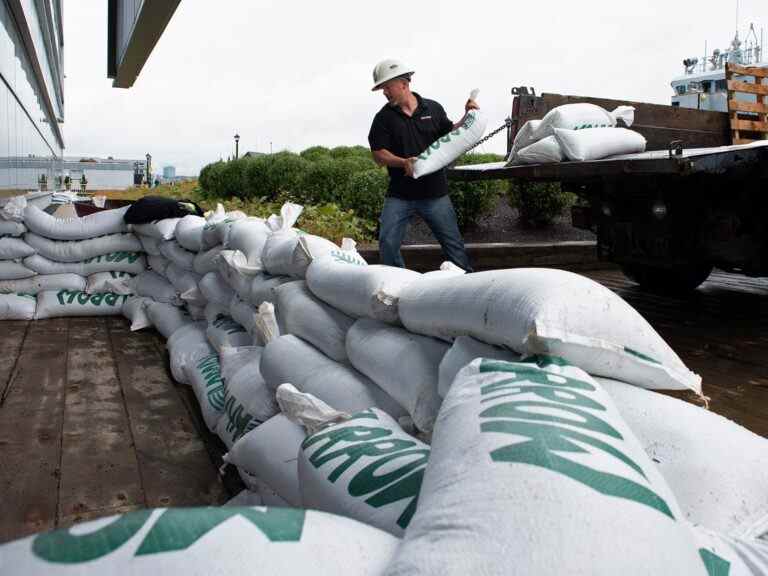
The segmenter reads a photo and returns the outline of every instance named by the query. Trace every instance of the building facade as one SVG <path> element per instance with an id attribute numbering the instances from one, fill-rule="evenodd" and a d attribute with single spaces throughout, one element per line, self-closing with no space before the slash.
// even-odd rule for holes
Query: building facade
<path id="1" fill-rule="evenodd" d="M 0 190 L 5 196 L 11 191 L 22 191 L 37 188 L 41 178 L 53 183 L 65 144 L 61 124 L 64 120 L 62 0 L 0 0 Z"/>
<path id="2" fill-rule="evenodd" d="M 163 180 L 171 181 L 171 180 L 175 179 L 176 175 L 176 170 L 174 166 L 164 166 L 163 169 Z"/>

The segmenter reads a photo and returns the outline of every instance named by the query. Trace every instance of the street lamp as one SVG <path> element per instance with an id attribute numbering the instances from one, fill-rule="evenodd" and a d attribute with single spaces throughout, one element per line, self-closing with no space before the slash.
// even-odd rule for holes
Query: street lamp
<path id="1" fill-rule="evenodd" d="M 235 145 L 235 159 L 238 159 L 239 155 L 239 141 L 240 137 L 237 133 L 234 135 Z"/>

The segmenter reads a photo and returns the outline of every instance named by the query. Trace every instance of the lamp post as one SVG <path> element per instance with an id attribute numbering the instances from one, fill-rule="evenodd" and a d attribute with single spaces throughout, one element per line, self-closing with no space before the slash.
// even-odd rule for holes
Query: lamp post
<path id="1" fill-rule="evenodd" d="M 238 159 L 239 155 L 239 141 L 240 137 L 237 133 L 234 135 L 235 145 L 235 159 Z"/>

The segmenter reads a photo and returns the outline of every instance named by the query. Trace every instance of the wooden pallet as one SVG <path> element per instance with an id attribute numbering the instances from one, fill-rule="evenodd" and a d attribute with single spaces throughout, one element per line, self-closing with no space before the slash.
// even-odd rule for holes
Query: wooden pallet
<path id="1" fill-rule="evenodd" d="M 726 76 L 728 95 L 728 108 L 729 112 L 732 138 L 732 144 L 746 144 L 758 140 L 768 139 L 768 104 L 766 100 L 768 96 L 768 82 L 764 82 L 768 75 L 768 68 L 748 67 L 727 63 L 726 68 Z M 756 102 L 747 102 L 735 99 L 738 93 L 756 95 Z M 755 82 L 751 83 L 735 80 L 734 75 L 745 76 L 751 76 L 755 78 Z"/>

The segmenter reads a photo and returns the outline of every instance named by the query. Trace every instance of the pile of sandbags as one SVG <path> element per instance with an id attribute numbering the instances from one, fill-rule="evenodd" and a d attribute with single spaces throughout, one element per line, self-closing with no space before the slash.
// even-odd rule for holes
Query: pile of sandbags
<path id="1" fill-rule="evenodd" d="M 645 151 L 646 139 L 638 133 L 628 129 L 634 122 L 634 106 L 621 106 L 610 112 L 594 104 L 582 103 L 562 105 L 551 110 L 540 120 L 532 120 L 523 125 L 517 133 L 508 159 L 508 165 L 551 163 L 565 160 L 574 161 L 600 160 L 611 156 L 641 152 Z M 620 119 L 628 128 L 616 127 Z"/>

